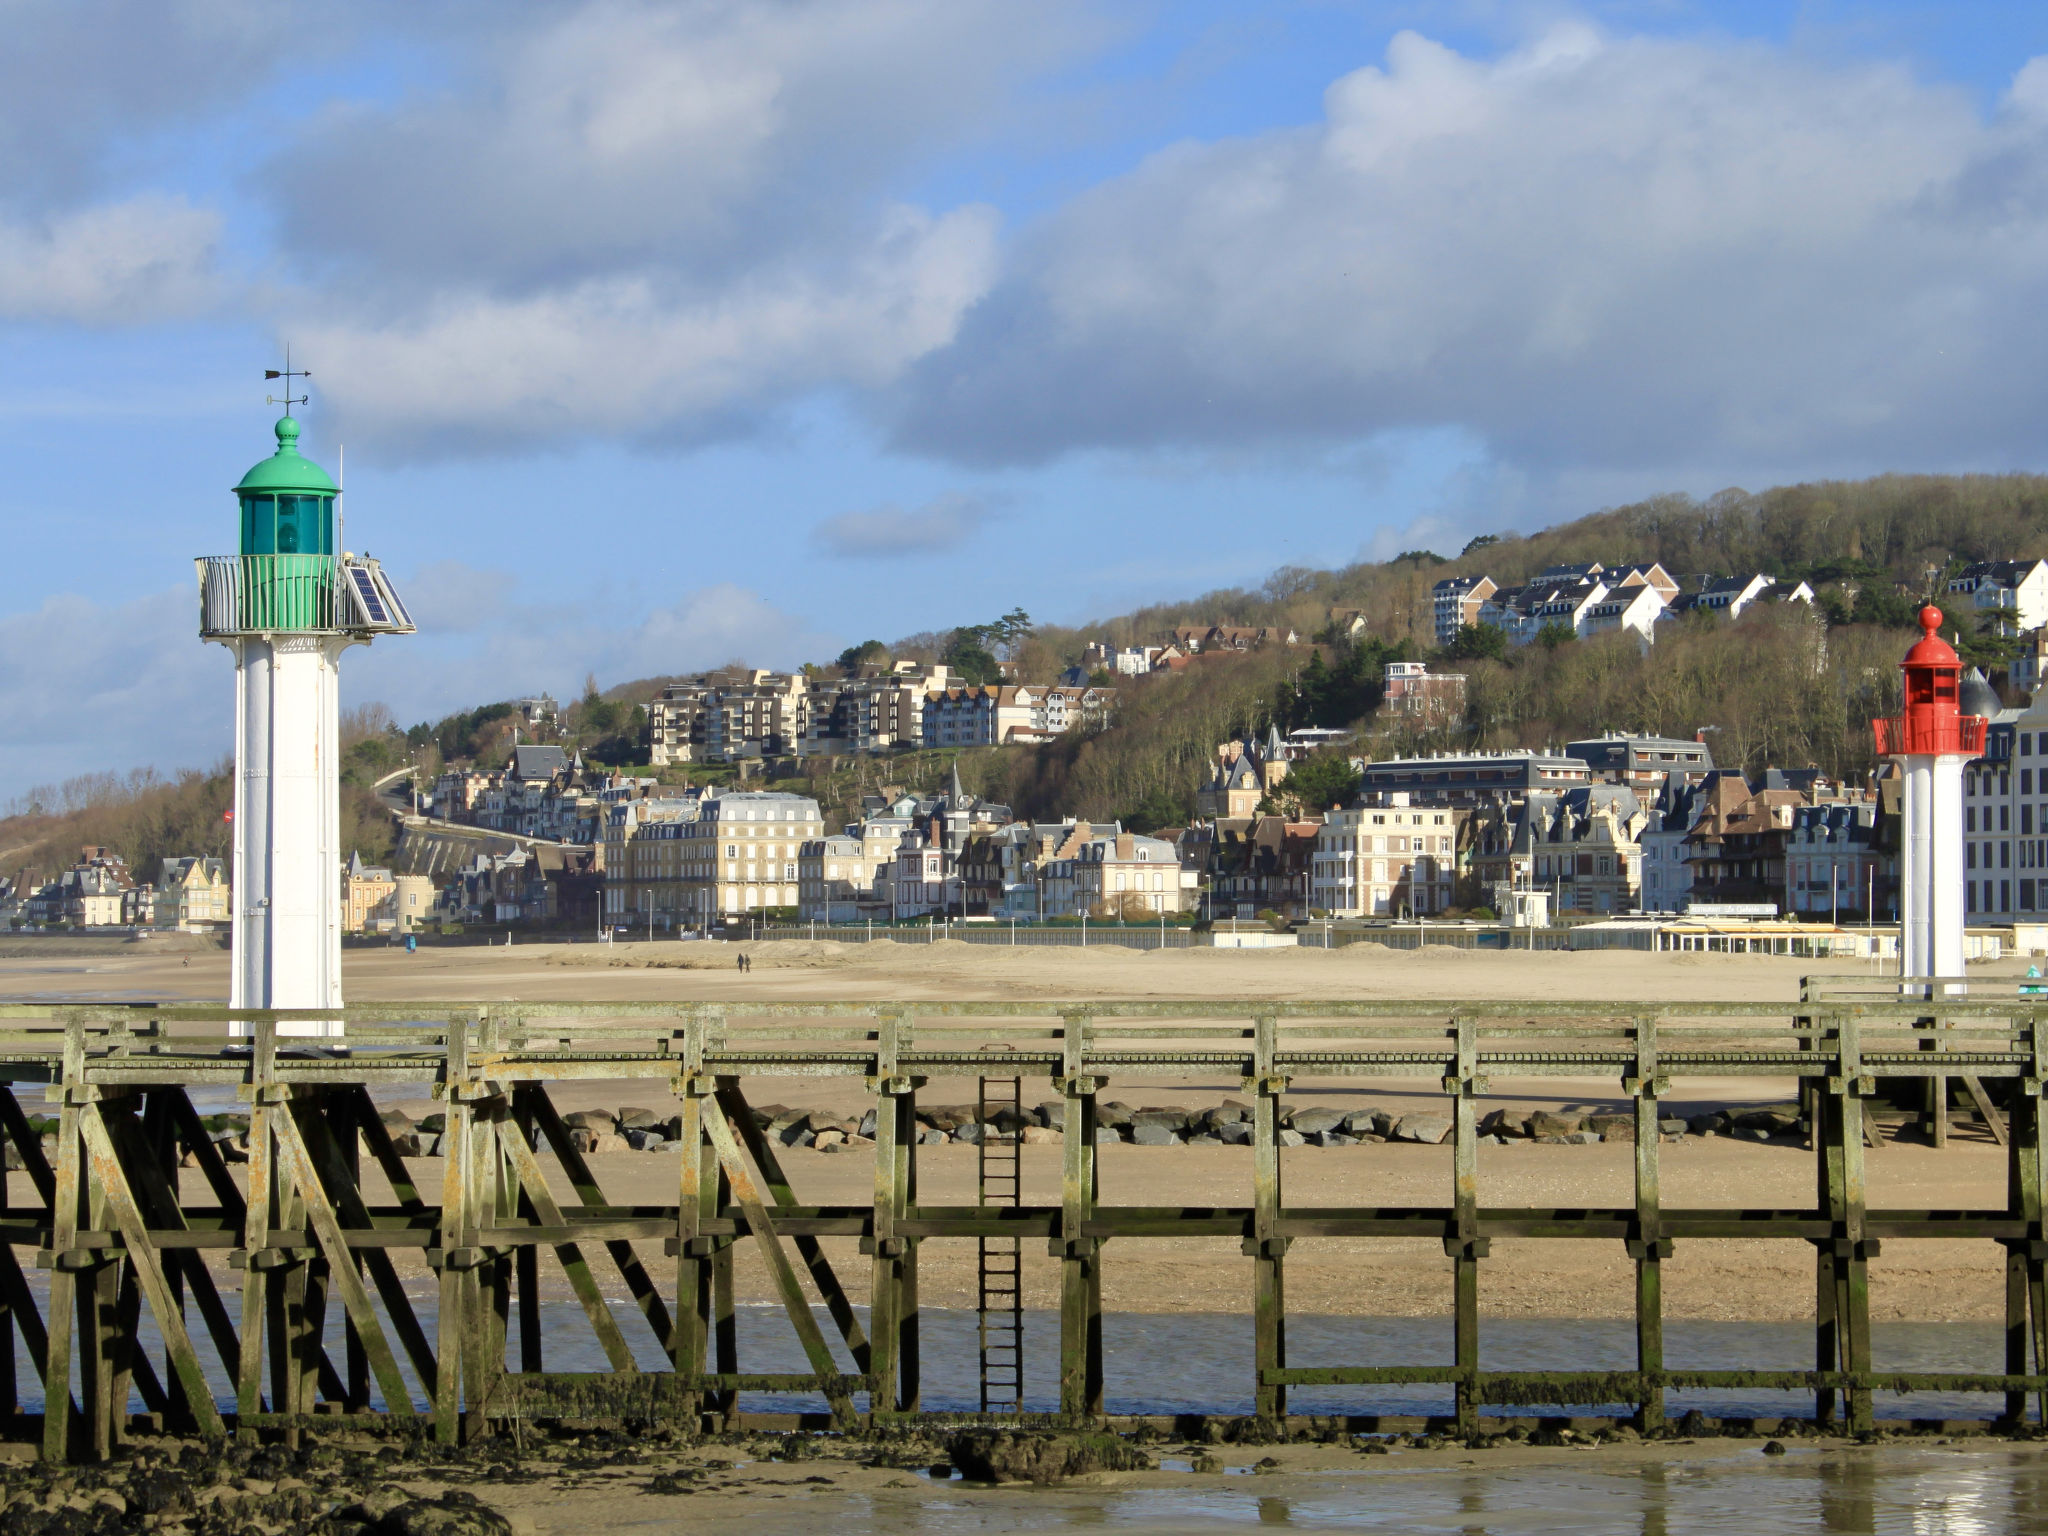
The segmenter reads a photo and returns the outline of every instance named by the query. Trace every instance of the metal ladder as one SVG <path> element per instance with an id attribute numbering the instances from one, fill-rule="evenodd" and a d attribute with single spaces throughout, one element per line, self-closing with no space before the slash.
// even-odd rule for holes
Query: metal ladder
<path id="1" fill-rule="evenodd" d="M 981 1411 L 1021 1414 L 1023 1407 L 1021 1240 L 1013 1236 L 978 1238 L 978 1332 Z M 978 1206 L 1021 1206 L 1021 1078 L 980 1078 L 978 1120 L 985 1129 L 978 1145 Z M 995 1115 L 1011 1110 L 1010 1130 L 998 1133 L 988 1129 Z"/>

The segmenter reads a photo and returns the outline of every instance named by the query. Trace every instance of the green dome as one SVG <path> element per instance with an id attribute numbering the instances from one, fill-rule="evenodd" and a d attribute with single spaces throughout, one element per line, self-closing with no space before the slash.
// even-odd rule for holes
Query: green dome
<path id="1" fill-rule="evenodd" d="M 287 415 L 276 423 L 277 449 L 274 455 L 259 462 L 248 471 L 235 489 L 239 492 L 307 492 L 333 495 L 338 491 L 335 483 L 322 468 L 299 453 L 297 445 L 300 429 L 295 419 Z"/>

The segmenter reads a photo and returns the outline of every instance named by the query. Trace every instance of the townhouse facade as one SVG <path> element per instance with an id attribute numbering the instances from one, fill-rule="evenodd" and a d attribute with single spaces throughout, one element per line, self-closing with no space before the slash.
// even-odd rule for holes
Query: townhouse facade
<path id="1" fill-rule="evenodd" d="M 1450 724 L 1464 719 L 1467 676 L 1455 673 L 1432 673 L 1425 662 L 1398 661 L 1385 664 L 1383 682 L 1383 707 L 1389 713 L 1426 725 Z"/>
<path id="2" fill-rule="evenodd" d="M 1071 850 L 1064 848 L 1048 862 L 1044 884 L 1047 917 L 1093 917 L 1106 920 L 1135 921 L 1192 910 L 1193 891 L 1184 877 L 1177 851 L 1170 842 L 1154 837 L 1120 831 L 1087 837 Z"/>
<path id="3" fill-rule="evenodd" d="M 1978 562 L 1966 566 L 1946 584 L 1949 593 L 1966 597 L 1981 615 L 1994 617 L 1998 634 L 2016 636 L 2048 625 L 2048 559 Z"/>
<path id="4" fill-rule="evenodd" d="M 1457 904 L 1460 842 L 1471 811 L 1468 807 L 1422 803 L 1403 792 L 1368 796 L 1358 805 L 1329 812 L 1316 832 L 1310 857 L 1309 904 L 1313 910 L 1337 917 L 1418 917 L 1439 914 Z"/>
<path id="5" fill-rule="evenodd" d="M 1640 910 L 1643 860 L 1640 839 L 1651 818 L 1633 789 L 1603 782 L 1556 793 L 1537 791 L 1518 801 L 1493 805 L 1480 812 L 1474 845 L 1474 867 L 1480 889 L 1493 895 L 1495 910 L 1506 910 L 1513 891 L 1540 889 L 1552 892 L 1552 910 L 1560 915 L 1607 916 Z"/>

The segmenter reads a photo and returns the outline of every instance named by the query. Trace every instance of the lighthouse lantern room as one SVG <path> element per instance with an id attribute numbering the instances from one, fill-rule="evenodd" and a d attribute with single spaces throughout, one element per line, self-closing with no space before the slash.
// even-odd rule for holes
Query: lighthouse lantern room
<path id="1" fill-rule="evenodd" d="M 342 652 L 382 634 L 411 633 L 415 627 L 377 562 L 336 549 L 339 485 L 299 450 L 300 424 L 288 414 L 275 424 L 276 451 L 252 467 L 235 488 L 240 526 L 239 553 L 197 559 L 201 639 L 225 645 L 236 661 L 236 703 L 231 1006 L 235 1008 L 315 1010 L 340 1007 L 339 660 Z M 341 1019 L 311 1016 L 279 1024 L 280 1035 L 339 1036 Z"/>

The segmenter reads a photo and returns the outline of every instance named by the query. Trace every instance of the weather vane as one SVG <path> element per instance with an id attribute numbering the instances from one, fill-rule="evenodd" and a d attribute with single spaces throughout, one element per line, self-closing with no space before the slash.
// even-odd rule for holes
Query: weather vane
<path id="1" fill-rule="evenodd" d="M 265 380 L 283 379 L 286 392 L 284 397 L 266 396 L 266 404 L 282 404 L 288 412 L 293 405 L 306 403 L 309 397 L 304 394 L 294 396 L 292 392 L 293 386 L 291 382 L 293 378 L 308 379 L 311 371 L 296 371 L 291 369 L 288 343 L 285 350 L 285 368 L 275 370 L 265 369 Z"/>

